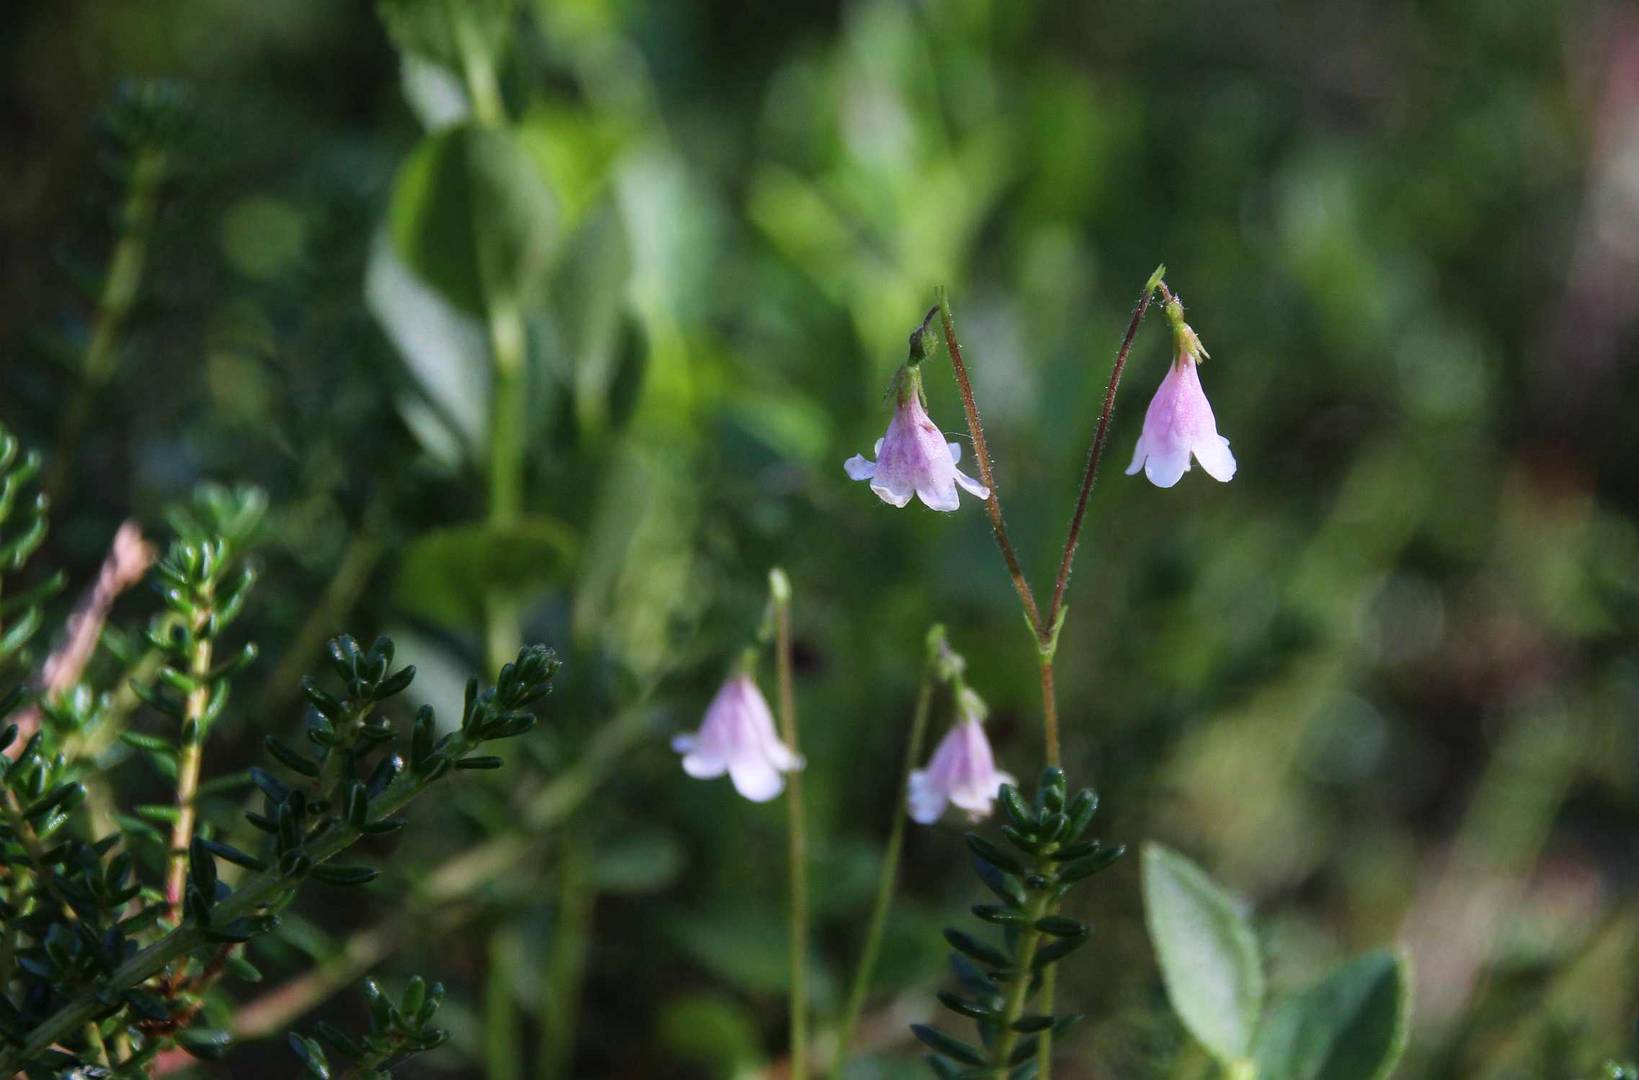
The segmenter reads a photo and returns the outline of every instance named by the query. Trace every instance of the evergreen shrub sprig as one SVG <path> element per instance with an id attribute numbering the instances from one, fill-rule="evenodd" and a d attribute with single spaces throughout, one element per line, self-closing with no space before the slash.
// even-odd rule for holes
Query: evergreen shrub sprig
<path id="1" fill-rule="evenodd" d="M 1001 946 L 957 928 L 946 928 L 945 937 L 954 950 L 951 963 L 966 995 L 942 991 L 938 998 L 946 1008 L 975 1022 L 980 1041 L 977 1046 L 925 1025 L 913 1025 L 913 1033 L 934 1052 L 927 1059 L 936 1074 L 948 1080 L 1021 1079 L 1035 1075 L 1040 1035 L 1060 1031 L 1081 1019 L 1080 1015 L 1027 1012 L 1048 968 L 1084 945 L 1091 934 L 1088 924 L 1058 913 L 1064 897 L 1078 884 L 1112 865 L 1126 849 L 1083 837 L 1098 807 L 1098 798 L 1091 789 L 1083 789 L 1069 799 L 1063 770 L 1049 766 L 1043 772 L 1033 801 L 1027 801 L 1013 785 L 1002 785 L 998 796 L 1009 820 L 1001 827 L 1006 847 L 971 831 L 966 836 L 977 874 L 999 902 L 975 905 L 971 911 L 981 920 L 1001 928 Z"/>

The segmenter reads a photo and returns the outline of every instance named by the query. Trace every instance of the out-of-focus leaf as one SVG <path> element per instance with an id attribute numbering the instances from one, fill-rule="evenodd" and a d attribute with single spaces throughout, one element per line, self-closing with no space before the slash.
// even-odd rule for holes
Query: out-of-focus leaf
<path id="1" fill-rule="evenodd" d="M 675 879 L 683 864 L 683 849 L 673 834 L 657 831 L 649 831 L 613 837 L 599 846 L 591 868 L 591 880 L 598 891 L 616 893 L 640 893 L 657 891 L 664 888 Z"/>
<path id="2" fill-rule="evenodd" d="M 436 427 L 445 426 L 469 456 L 485 443 L 483 434 L 488 415 L 491 378 L 488 348 L 481 323 L 454 307 L 410 270 L 385 236 L 378 236 L 372 248 L 365 280 L 365 297 L 372 313 L 393 344 L 425 395 L 426 402 L 415 418 L 405 416 L 419 436 L 426 427 L 422 442 L 438 457 L 448 446 L 436 444 Z"/>
<path id="3" fill-rule="evenodd" d="M 452 14 L 465 18 L 476 46 L 486 50 L 491 59 L 496 57 L 507 42 L 509 24 L 515 0 L 462 0 L 456 5 L 443 0 L 379 0 L 378 9 L 382 20 L 395 46 L 404 52 L 414 54 L 455 70 L 461 68 L 461 53 L 451 21 Z"/>
<path id="4" fill-rule="evenodd" d="M 416 538 L 405 550 L 394 589 L 395 602 L 406 612 L 445 626 L 469 626 L 480 620 L 485 589 L 500 589 L 524 601 L 562 581 L 576 546 L 573 534 L 563 523 L 535 516 L 501 529 L 478 523 L 429 531 Z"/>
<path id="5" fill-rule="evenodd" d="M 1150 843 L 1143 850 L 1142 879 L 1147 920 L 1170 1001 L 1188 1029 L 1225 1067 L 1245 1061 L 1251 1053 L 1262 1007 L 1263 979 L 1255 935 L 1230 896 L 1193 862 L 1162 845 Z"/>
<path id="6" fill-rule="evenodd" d="M 667 1002 L 663 1007 L 658 1022 L 658 1038 L 668 1058 L 682 1062 L 693 1062 L 710 1067 L 716 1076 L 737 1077 L 753 1071 L 761 1059 L 758 1023 L 744 1005 L 722 996 L 697 994 Z"/>
<path id="7" fill-rule="evenodd" d="M 464 85 L 449 69 L 413 53 L 405 53 L 400 60 L 400 85 L 407 105 L 426 129 L 431 132 L 464 121 L 470 116 L 470 102 Z"/>
<path id="8" fill-rule="evenodd" d="M 411 269 L 461 309 L 474 313 L 483 312 L 486 299 L 528 303 L 544 284 L 553 233 L 553 199 L 538 166 L 509 130 L 466 123 L 427 136 L 406 161 L 396 180 L 389 215 L 389 227 L 397 251 Z"/>
<path id="9" fill-rule="evenodd" d="M 1257 1037 L 1255 1053 L 1259 1080 L 1381 1080 L 1389 1075 L 1403 1050 L 1408 1030 L 1410 989 L 1406 961 L 1380 949 L 1344 963 L 1313 986 L 1273 1001 Z"/>

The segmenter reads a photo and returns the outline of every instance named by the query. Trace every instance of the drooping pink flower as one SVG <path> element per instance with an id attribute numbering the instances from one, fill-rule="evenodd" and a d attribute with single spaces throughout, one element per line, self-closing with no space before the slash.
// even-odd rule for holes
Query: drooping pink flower
<path id="1" fill-rule="evenodd" d="M 739 795 L 756 802 L 768 801 L 780 795 L 785 783 L 782 774 L 802 769 L 804 761 L 779 739 L 769 705 L 750 675 L 742 672 L 727 679 L 709 706 L 699 729 L 694 733 L 674 736 L 672 748 L 683 756 L 683 769 L 692 777 L 703 779 L 715 778 L 727 771 Z"/>
<path id="2" fill-rule="evenodd" d="M 1147 410 L 1128 475 L 1134 475 L 1142 468 L 1150 481 L 1160 488 L 1171 488 L 1190 467 L 1192 454 L 1209 476 L 1224 483 L 1231 480 L 1237 467 L 1227 439 L 1218 434 L 1214 415 L 1204 393 L 1197 372 L 1196 348 L 1182 348 L 1168 371 Z"/>
<path id="3" fill-rule="evenodd" d="M 948 804 L 954 804 L 975 821 L 988 817 L 1001 784 L 1016 782 L 1009 773 L 997 769 L 982 723 L 984 707 L 975 694 L 964 688 L 958 699 L 959 719 L 941 741 L 924 769 L 912 771 L 908 781 L 908 811 L 914 821 L 926 825 L 938 822 Z"/>
<path id="4" fill-rule="evenodd" d="M 957 484 L 979 499 L 989 498 L 989 489 L 955 467 L 962 453 L 958 443 L 947 442 L 937 426 L 931 421 L 921 400 L 914 378 L 901 387 L 901 399 L 884 437 L 876 442 L 874 463 L 857 454 L 843 465 L 851 480 L 871 480 L 871 489 L 885 502 L 898 508 L 906 505 L 914 493 L 929 508 L 938 511 L 958 510 Z"/>

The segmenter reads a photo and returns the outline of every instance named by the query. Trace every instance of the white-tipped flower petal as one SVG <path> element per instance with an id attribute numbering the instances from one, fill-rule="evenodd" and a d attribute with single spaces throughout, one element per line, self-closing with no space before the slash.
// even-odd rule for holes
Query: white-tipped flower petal
<path id="1" fill-rule="evenodd" d="M 1170 367 L 1147 410 L 1142 431 L 1127 473 L 1131 475 L 1142 469 L 1151 482 L 1162 488 L 1172 487 L 1190 467 L 1192 455 L 1214 479 L 1226 482 L 1235 475 L 1236 465 L 1227 440 L 1218 434 L 1214 415 L 1200 383 L 1195 358 L 1183 352 Z"/>
<path id="2" fill-rule="evenodd" d="M 936 748 L 925 769 L 912 771 L 908 785 L 908 814 L 919 824 L 934 824 L 942 816 L 947 805 L 954 804 L 975 821 L 988 816 L 1002 784 L 1015 782 L 1011 775 L 996 768 L 992 752 L 982 724 L 976 716 L 968 715 L 955 724 Z"/>
<path id="3" fill-rule="evenodd" d="M 981 499 L 989 497 L 988 489 L 955 468 L 962 452 L 959 444 L 948 442 L 928 416 L 917 392 L 907 392 L 896 410 L 884 437 L 877 441 L 875 451 L 877 458 L 873 463 L 857 455 L 843 464 L 850 479 L 871 481 L 871 488 L 885 503 L 903 508 L 914 495 L 933 510 L 947 512 L 959 509 L 958 485 Z"/>
<path id="4" fill-rule="evenodd" d="M 738 793 L 751 801 L 765 802 L 779 795 L 784 787 L 783 773 L 802 769 L 804 760 L 778 739 L 769 705 L 749 675 L 740 673 L 726 681 L 708 708 L 698 732 L 674 736 L 672 748 L 683 756 L 682 765 L 689 776 L 705 780 L 728 773 Z"/>

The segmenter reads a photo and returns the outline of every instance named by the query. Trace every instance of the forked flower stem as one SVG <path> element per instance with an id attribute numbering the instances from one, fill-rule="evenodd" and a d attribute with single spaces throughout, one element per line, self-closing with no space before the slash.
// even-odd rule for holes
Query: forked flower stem
<path id="1" fill-rule="evenodd" d="M 806 957 L 808 942 L 807 845 L 800 769 L 788 773 L 788 840 L 790 915 L 789 963 L 791 983 L 789 999 L 789 1036 L 791 1061 L 790 1080 L 805 1080 L 808 1074 Z M 769 574 L 775 629 L 775 644 L 781 736 L 793 754 L 800 754 L 794 696 L 790 623 L 790 585 L 784 573 L 777 568 Z"/>
<path id="2" fill-rule="evenodd" d="M 1044 618 L 1007 534 L 982 423 L 954 327 L 954 321 L 946 292 L 940 288 L 937 294 L 946 346 L 972 438 L 980 482 L 990 490 L 985 503 L 993 533 L 1037 645 L 1043 710 L 1044 757 L 1049 766 L 1061 765 L 1061 745 L 1053 664 L 1064 613 L 1064 600 L 1085 514 L 1107 442 L 1117 391 L 1137 332 L 1158 289 L 1165 303 L 1173 298 L 1163 279 L 1164 265 L 1151 274 L 1134 309 L 1115 358 L 1100 414 L 1088 451 L 1049 606 Z M 1051 1069 L 1051 1029 L 1040 1036 L 1037 1076 L 1042 1080 L 1049 1080 Z M 1054 972 L 1045 971 L 1042 986 L 1043 1011 L 1051 1012 L 1055 986 Z M 1034 942 L 1027 933 L 1021 941 L 1021 952 L 1034 953 Z M 1009 1051 L 1016 1036 L 1009 1034 L 1005 1039 Z M 1009 1002 L 1010 1008 L 1022 1007 L 1022 1000 Z"/>
<path id="3" fill-rule="evenodd" d="M 846 1063 L 848 1049 L 868 994 L 878 958 L 887 917 L 895 891 L 907 817 L 909 775 L 920 759 L 935 686 L 935 674 L 930 661 L 917 698 L 889 836 L 865 939 L 842 1017 L 837 1030 L 836 1045 L 830 1076 L 831 1080 L 838 1080 Z"/>

